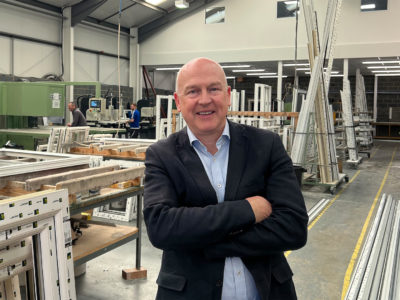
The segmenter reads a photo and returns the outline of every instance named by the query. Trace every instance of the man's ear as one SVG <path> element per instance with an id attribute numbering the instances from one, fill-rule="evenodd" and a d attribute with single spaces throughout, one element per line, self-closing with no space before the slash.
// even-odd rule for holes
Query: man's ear
<path id="1" fill-rule="evenodd" d="M 231 106 L 231 87 L 229 86 L 228 85 L 227 90 L 228 102 L 228 106 Z"/>
<path id="2" fill-rule="evenodd" d="M 175 91 L 174 96 L 174 97 L 176 105 L 178 111 L 181 112 L 180 104 L 180 100 L 178 95 Z"/>

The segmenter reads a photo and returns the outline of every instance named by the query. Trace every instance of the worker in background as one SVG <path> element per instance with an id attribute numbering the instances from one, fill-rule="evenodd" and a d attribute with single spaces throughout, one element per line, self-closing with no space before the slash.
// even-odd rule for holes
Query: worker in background
<path id="1" fill-rule="evenodd" d="M 289 300 L 297 298 L 292 278 L 293 274 L 284 255 L 284 251 L 298 249 L 306 244 L 308 217 L 303 197 L 293 169 L 292 162 L 285 150 L 279 136 L 269 131 L 227 121 L 227 115 L 231 91 L 222 68 L 217 62 L 204 58 L 197 58 L 183 66 L 177 76 L 176 91 L 174 95 L 177 108 L 182 114 L 187 125 L 184 129 L 150 146 L 146 152 L 144 192 L 144 217 L 149 238 L 154 246 L 163 250 L 161 269 L 157 280 L 158 290 L 156 299 L 219 300 Z"/>
<path id="2" fill-rule="evenodd" d="M 128 111 L 127 116 L 129 119 L 128 123 L 129 123 L 130 128 L 129 129 L 129 134 L 131 138 L 138 138 L 138 136 L 140 128 L 139 121 L 140 123 L 140 113 L 137 109 L 137 107 L 136 103 L 132 103 L 130 107 L 131 109 L 132 110 Z"/>
<path id="3" fill-rule="evenodd" d="M 82 126 L 87 126 L 86 120 L 84 116 L 81 111 L 77 108 L 75 103 L 73 102 L 69 102 L 68 104 L 68 108 L 72 113 L 73 118 L 73 122 L 72 123 L 68 123 L 67 126 L 71 127 Z"/>

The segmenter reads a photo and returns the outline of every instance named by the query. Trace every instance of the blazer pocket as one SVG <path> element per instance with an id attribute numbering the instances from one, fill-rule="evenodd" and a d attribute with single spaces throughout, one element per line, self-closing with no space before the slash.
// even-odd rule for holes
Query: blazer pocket
<path id="1" fill-rule="evenodd" d="M 293 275 L 293 273 L 289 265 L 286 261 L 282 261 L 281 263 L 277 265 L 272 268 L 272 273 L 275 279 L 281 284 L 290 279 Z"/>
<path id="2" fill-rule="evenodd" d="M 183 290 L 186 284 L 186 278 L 182 276 L 163 272 L 160 272 L 158 277 L 156 281 L 157 284 L 161 287 L 179 292 Z"/>

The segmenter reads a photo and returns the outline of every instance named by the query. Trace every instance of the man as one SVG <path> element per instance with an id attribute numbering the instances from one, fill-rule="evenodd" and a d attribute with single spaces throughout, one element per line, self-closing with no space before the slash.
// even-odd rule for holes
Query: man
<path id="1" fill-rule="evenodd" d="M 226 117 L 230 101 L 230 91 L 222 68 L 214 61 L 204 58 L 197 58 L 184 65 L 178 74 L 175 96 L 176 104 L 187 124 L 186 128 L 150 146 L 146 154 L 146 161 L 144 201 L 144 216 L 149 237 L 154 246 L 164 250 L 160 273 L 157 280 L 158 288 L 157 299 L 220 300 L 257 300 L 296 299 L 291 270 L 282 251 L 300 248 L 306 244 L 308 218 L 302 195 L 293 170 L 292 163 L 286 152 L 278 135 L 268 131 L 227 121 Z"/>
<path id="2" fill-rule="evenodd" d="M 132 110 L 128 112 L 127 116 L 130 120 L 128 121 L 130 128 L 129 133 L 130 131 L 130 137 L 133 138 L 137 138 L 138 136 L 139 131 L 140 127 L 139 123 L 140 121 L 140 113 L 137 109 L 137 107 L 136 103 L 132 103 L 130 107 L 131 109 Z"/>
<path id="3" fill-rule="evenodd" d="M 75 103 L 73 102 L 69 102 L 68 104 L 68 108 L 72 113 L 73 118 L 73 122 L 72 123 L 68 123 L 67 126 L 71 127 L 82 126 L 87 126 L 86 120 L 84 116 L 81 111 L 77 108 Z"/>

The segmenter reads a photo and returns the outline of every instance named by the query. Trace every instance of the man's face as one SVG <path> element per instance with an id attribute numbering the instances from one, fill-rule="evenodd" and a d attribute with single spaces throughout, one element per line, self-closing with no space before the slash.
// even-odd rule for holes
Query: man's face
<path id="1" fill-rule="evenodd" d="M 130 110 L 135 110 L 136 106 L 132 104 L 131 104 L 130 108 L 132 109 Z"/>
<path id="2" fill-rule="evenodd" d="M 227 112 L 230 105 L 230 87 L 227 86 L 225 76 L 223 70 L 215 63 L 206 59 L 198 59 L 186 65 L 182 70 L 178 79 L 177 91 L 174 95 L 178 110 L 182 112 L 183 117 L 191 130 L 198 137 L 214 136 L 218 137 L 221 135 L 225 125 Z"/>
<path id="3" fill-rule="evenodd" d="M 68 103 L 68 108 L 71 112 L 75 109 L 75 105 L 71 103 Z"/>

